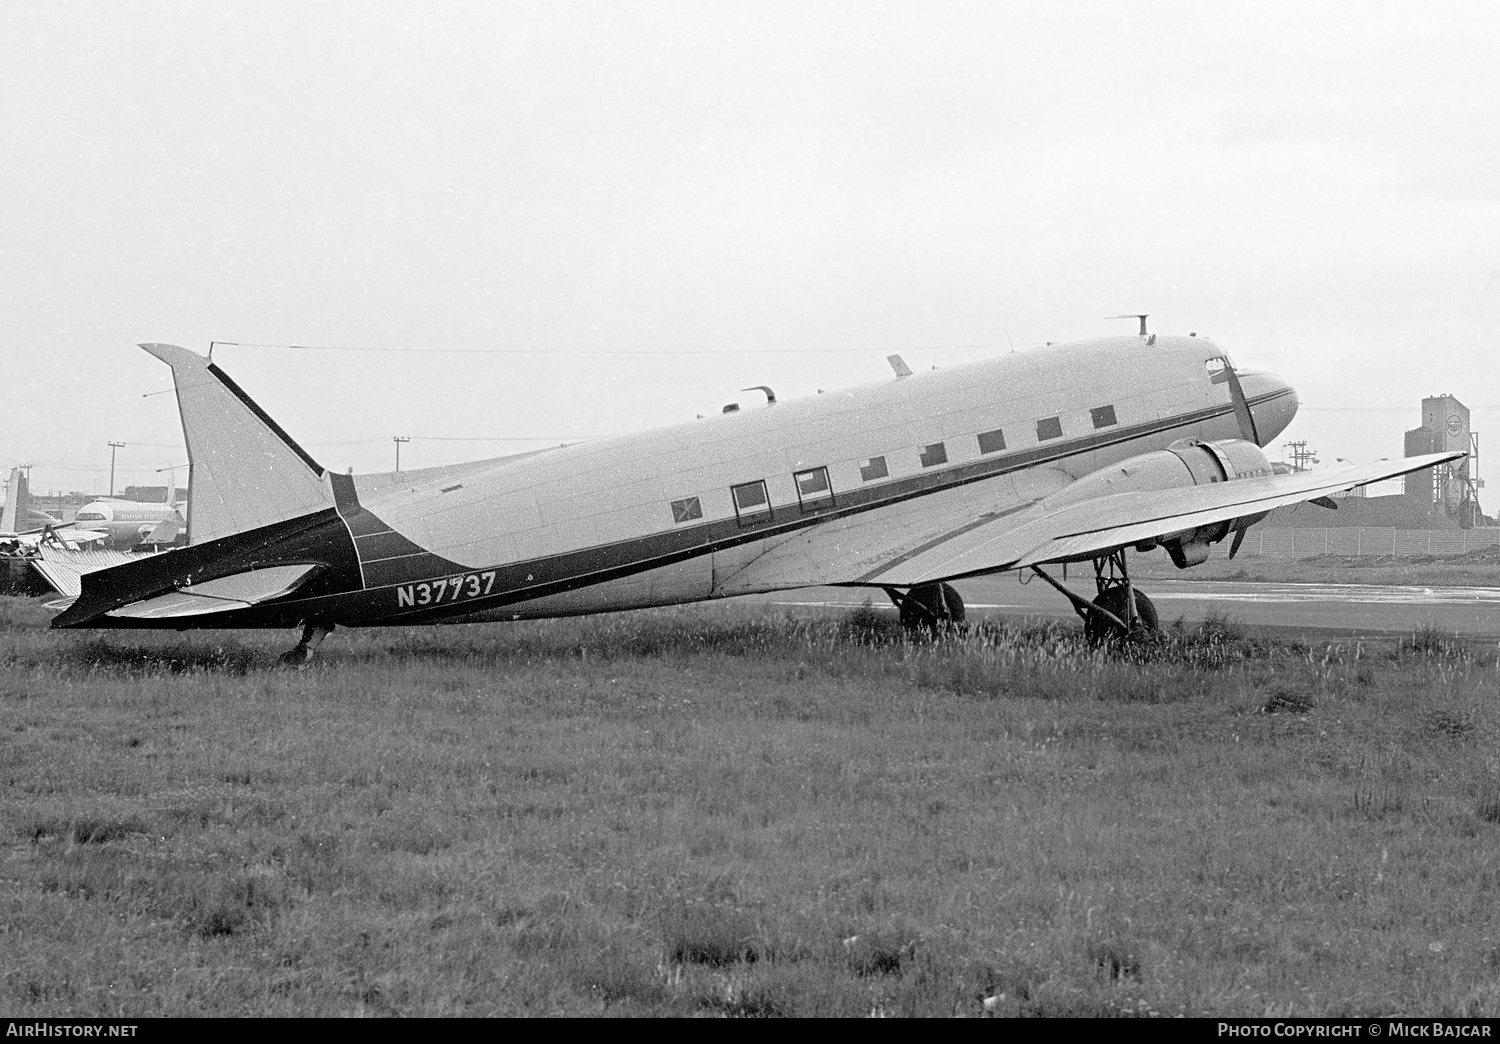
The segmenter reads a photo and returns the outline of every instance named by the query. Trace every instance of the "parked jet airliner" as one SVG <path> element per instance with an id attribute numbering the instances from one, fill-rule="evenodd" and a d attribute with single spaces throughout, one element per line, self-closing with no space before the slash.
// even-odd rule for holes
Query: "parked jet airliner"
<path id="1" fill-rule="evenodd" d="M 909 626 L 938 626 L 962 617 L 962 605 L 947 580 L 1029 568 L 1061 590 L 1097 634 L 1155 621 L 1150 602 L 1129 583 L 1125 551 L 1163 547 L 1180 568 L 1203 562 L 1212 543 L 1233 538 L 1272 509 L 1455 459 L 1452 453 L 1303 473 L 1274 474 L 1262 450 L 1291 422 L 1299 402 L 1292 388 L 1272 374 L 1238 370 L 1212 340 L 1144 335 L 1084 341 L 916 375 L 900 365 L 890 381 L 740 412 L 513 457 L 393 474 L 350 476 L 325 470 L 215 364 L 178 346 L 141 345 L 172 369 L 191 467 L 187 547 L 84 575 L 80 596 L 53 621 L 55 627 L 302 627 L 302 639 L 288 657 L 301 658 L 334 627 L 504 620 L 600 612 L 818 585 L 863 586 L 889 592 Z M 1055 582 L 1041 565 L 1093 561 L 1096 585 L 1091 601 Z"/>
<path id="2" fill-rule="evenodd" d="M 103 533 L 108 546 L 118 548 L 133 548 L 143 544 L 170 544 L 176 539 L 184 524 L 180 511 L 169 499 L 168 503 L 151 503 L 112 498 L 101 498 L 83 505 L 74 517 L 78 524 Z"/>

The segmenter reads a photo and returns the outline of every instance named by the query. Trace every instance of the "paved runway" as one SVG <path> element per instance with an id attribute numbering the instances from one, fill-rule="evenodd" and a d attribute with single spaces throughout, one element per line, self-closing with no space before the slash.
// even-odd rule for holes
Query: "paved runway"
<path id="1" fill-rule="evenodd" d="M 1191 625 L 1213 614 L 1250 627 L 1336 634 L 1349 637 L 1409 635 L 1419 628 L 1433 627 L 1448 633 L 1500 639 L 1500 588 L 1264 583 L 1144 579 L 1138 585 L 1154 601 L 1163 624 L 1181 619 Z M 956 583 L 972 617 L 999 616 L 1077 618 L 1065 599 L 1038 579 L 1022 585 L 1015 574 Z M 868 598 L 873 605 L 889 604 L 882 592 L 851 589 L 818 588 L 763 596 L 773 604 L 840 606 L 857 606 Z M 1086 569 L 1071 572 L 1069 587 L 1081 594 L 1092 595 L 1092 581 Z"/>

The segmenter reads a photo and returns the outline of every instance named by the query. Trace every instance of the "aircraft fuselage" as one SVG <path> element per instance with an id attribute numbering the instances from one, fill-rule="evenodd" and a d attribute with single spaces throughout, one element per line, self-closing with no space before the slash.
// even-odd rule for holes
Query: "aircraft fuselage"
<path id="1" fill-rule="evenodd" d="M 161 522 L 174 516 L 176 512 L 172 505 L 131 501 L 109 498 L 102 498 L 80 506 L 74 520 L 78 526 L 105 534 L 107 546 L 118 548 L 134 547 Z"/>

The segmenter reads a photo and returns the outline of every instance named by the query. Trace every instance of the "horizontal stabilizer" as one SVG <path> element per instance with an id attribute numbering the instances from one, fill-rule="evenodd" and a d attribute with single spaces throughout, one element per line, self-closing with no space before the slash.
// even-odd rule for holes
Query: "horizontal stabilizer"
<path id="1" fill-rule="evenodd" d="M 181 532 L 181 524 L 177 518 L 171 517 L 161 521 L 146 535 L 138 542 L 142 544 L 155 545 L 165 545 L 173 543 Z"/>
<path id="2" fill-rule="evenodd" d="M 118 608 L 107 613 L 111 618 L 150 619 L 192 616 L 245 608 L 289 594 L 325 567 L 317 564 L 298 564 L 253 570 L 183 587 L 175 591 Z"/>
<path id="3" fill-rule="evenodd" d="M 323 477 L 325 470 L 220 369 L 205 358 L 178 346 L 142 343 L 141 348 L 171 366 L 190 465 L 189 544 L 196 545 L 225 536 L 277 523 L 334 506 L 333 493 Z"/>
<path id="4" fill-rule="evenodd" d="M 134 560 L 140 556 L 121 551 L 103 550 L 77 550 L 40 544 L 38 550 L 40 557 L 32 560 L 33 568 L 60 594 L 76 599 L 80 594 L 83 575 L 116 566 Z"/>

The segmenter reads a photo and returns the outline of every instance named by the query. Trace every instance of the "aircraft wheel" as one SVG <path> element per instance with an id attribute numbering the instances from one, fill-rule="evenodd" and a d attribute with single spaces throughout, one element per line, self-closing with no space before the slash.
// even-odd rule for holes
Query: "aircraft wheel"
<path id="1" fill-rule="evenodd" d="M 307 665 L 312 657 L 312 651 L 304 645 L 300 644 L 280 655 L 278 659 L 278 665 L 285 667 L 301 667 Z"/>
<path id="2" fill-rule="evenodd" d="M 332 624 L 305 624 L 300 641 L 296 646 L 279 657 L 278 663 L 282 666 L 299 668 L 307 665 L 313 656 L 313 652 L 334 629 Z"/>
<path id="3" fill-rule="evenodd" d="M 956 629 L 964 623 L 965 611 L 961 597 L 953 587 L 946 583 L 920 585 L 909 590 L 900 605 L 900 619 L 904 628 L 911 634 L 931 636 Z"/>
<path id="4" fill-rule="evenodd" d="M 1159 628 L 1158 615 L 1153 602 L 1138 589 L 1132 589 L 1135 597 L 1135 629 L 1156 632 Z M 1122 585 L 1110 588 L 1094 600 L 1093 604 L 1111 613 L 1122 620 L 1126 617 L 1127 588 Z M 1119 627 L 1113 622 L 1098 614 L 1090 614 L 1085 623 L 1085 632 L 1090 640 L 1098 642 L 1121 637 Z"/>

